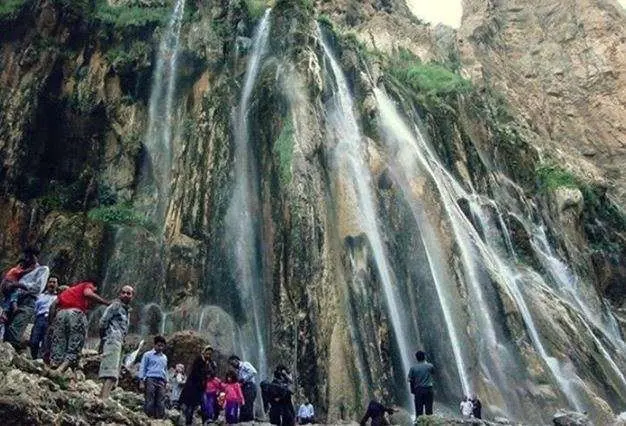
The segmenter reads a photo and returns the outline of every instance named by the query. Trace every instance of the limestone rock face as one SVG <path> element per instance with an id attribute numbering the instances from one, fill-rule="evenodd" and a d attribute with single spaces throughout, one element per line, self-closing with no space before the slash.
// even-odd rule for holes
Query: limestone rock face
<path id="1" fill-rule="evenodd" d="M 625 9 L 616 1 L 610 0 L 600 2 L 564 0 L 549 3 L 531 0 L 508 0 L 495 2 L 488 0 L 464 0 L 462 24 L 458 32 L 457 39 L 463 65 L 476 80 L 496 85 L 508 98 L 518 114 L 537 134 L 537 143 L 542 149 L 555 153 L 566 162 L 589 177 L 607 182 L 613 195 L 622 206 L 626 199 L 626 178 L 622 166 L 625 160 L 626 129 L 622 124 L 626 115 L 626 108 L 621 100 L 626 96 L 626 84 L 623 76 L 626 71 L 626 50 L 623 43 L 626 21 Z"/>

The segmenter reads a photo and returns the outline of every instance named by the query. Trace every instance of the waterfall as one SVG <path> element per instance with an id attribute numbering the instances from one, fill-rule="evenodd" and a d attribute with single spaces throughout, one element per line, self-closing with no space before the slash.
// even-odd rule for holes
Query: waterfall
<path id="1" fill-rule="evenodd" d="M 248 114 L 252 92 L 261 67 L 261 61 L 267 48 L 270 29 L 270 9 L 267 8 L 254 36 L 246 70 L 244 85 L 239 104 L 233 113 L 233 127 L 235 147 L 234 156 L 234 172 L 235 180 L 232 198 L 227 213 L 227 231 L 233 240 L 236 269 L 235 278 L 239 286 L 242 303 L 245 311 L 251 314 L 251 325 L 254 339 L 244 339 L 248 344 L 256 345 L 256 351 L 248 348 L 248 352 L 256 353 L 259 373 L 264 376 L 267 370 L 266 348 L 265 295 L 259 265 L 260 252 L 257 239 L 260 233 L 259 226 L 259 202 L 258 175 L 253 157 L 250 150 Z"/>
<path id="2" fill-rule="evenodd" d="M 465 199 L 469 201 L 471 209 L 483 230 L 488 228 L 488 221 L 481 209 L 476 207 L 476 198 L 466 192 L 462 187 L 446 170 L 434 154 L 417 126 L 411 132 L 405 125 L 397 126 L 404 121 L 400 117 L 391 115 L 397 113 L 382 91 L 376 91 L 377 98 L 384 126 L 412 151 L 411 157 L 407 155 L 401 160 L 425 171 L 435 184 L 452 227 L 456 243 L 460 248 L 462 261 L 468 277 L 468 288 L 480 305 L 483 301 L 481 285 L 475 272 L 475 262 L 479 262 L 506 285 L 506 289 L 518 308 L 534 347 L 552 374 L 564 395 L 574 408 L 582 411 L 582 402 L 575 388 L 579 381 L 578 377 L 571 378 L 557 359 L 547 353 L 519 285 L 521 274 L 511 267 L 500 256 L 492 238 L 483 240 L 457 205 L 456 200 Z M 495 335 L 491 330 L 481 337 L 501 353 L 491 357 L 492 361 L 499 365 L 498 360 L 502 355 L 506 356 L 502 346 L 493 340 Z M 493 329 L 493 322 L 489 316 L 487 306 L 473 307 L 473 312 L 478 315 L 483 325 Z M 504 371 L 499 371 L 497 375 L 503 375 Z M 390 117 L 394 118 L 393 122 L 389 123 Z"/>
<path id="3" fill-rule="evenodd" d="M 321 43 L 325 54 L 328 59 L 336 87 L 332 97 L 329 101 L 327 116 L 327 128 L 328 134 L 333 136 L 337 144 L 334 151 L 339 169 L 356 195 L 358 212 L 365 233 L 369 241 L 380 280 L 383 287 L 383 291 L 397 346 L 400 352 L 403 374 L 407 374 L 410 367 L 410 354 L 408 338 L 404 323 L 400 316 L 405 310 L 397 292 L 394 281 L 393 274 L 386 256 L 384 245 L 378 226 L 370 173 L 362 155 L 366 148 L 355 116 L 352 98 L 344 75 L 318 27 Z"/>
<path id="4" fill-rule="evenodd" d="M 149 106 L 148 127 L 144 142 L 150 161 L 149 165 L 155 186 L 153 196 L 157 199 L 153 207 L 152 215 L 160 227 L 164 222 L 170 194 L 170 179 L 172 164 L 172 138 L 174 97 L 176 82 L 180 35 L 185 6 L 185 0 L 176 0 L 175 7 L 160 45 L 155 69 L 153 77 Z"/>

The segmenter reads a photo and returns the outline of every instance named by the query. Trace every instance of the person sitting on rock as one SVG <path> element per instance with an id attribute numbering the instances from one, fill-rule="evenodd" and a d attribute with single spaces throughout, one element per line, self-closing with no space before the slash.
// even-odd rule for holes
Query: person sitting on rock
<path id="1" fill-rule="evenodd" d="M 314 408 L 309 399 L 310 398 L 306 398 L 304 403 L 299 407 L 297 418 L 299 425 L 303 425 L 315 423 L 314 416 Z"/>
<path id="2" fill-rule="evenodd" d="M 40 265 L 38 261 L 39 251 L 36 247 L 27 247 L 23 253 L 23 260 L 19 266 L 21 271 L 14 271 L 19 278 L 17 281 L 12 280 L 4 286 L 7 294 L 14 294 L 10 297 L 17 297 L 16 304 L 16 308 L 6 325 L 4 333 L 4 340 L 8 342 L 14 347 L 19 349 L 24 332 L 29 324 L 33 323 L 35 318 L 35 304 L 38 296 L 45 288 L 49 275 L 49 267 Z M 17 294 L 13 293 L 17 290 Z"/>
<path id="3" fill-rule="evenodd" d="M 96 292 L 96 284 L 92 281 L 83 281 L 75 284 L 58 295 L 57 300 L 56 313 L 53 325 L 50 360 L 51 366 L 61 372 L 65 371 L 71 364 L 76 364 L 84 345 L 88 323 L 86 313 L 93 303 L 108 305 L 108 301 L 99 296 Z"/>
<path id="4" fill-rule="evenodd" d="M 167 376 L 167 357 L 163 352 L 166 346 L 166 339 L 162 336 L 155 336 L 153 349 L 143 354 L 139 369 L 140 389 L 145 391 L 145 396 L 144 411 L 149 417 L 156 418 L 165 418 L 165 407 Z"/>
<path id="5" fill-rule="evenodd" d="M 134 296 L 134 288 L 128 285 L 124 285 L 120 290 L 118 299 L 112 302 L 105 310 L 99 322 L 100 334 L 103 338 L 103 348 L 99 371 L 99 378 L 104 380 L 100 395 L 101 399 L 108 399 L 111 391 L 119 378 L 123 342 L 128 332 L 130 304 Z"/>
<path id="6" fill-rule="evenodd" d="M 57 276 L 49 276 L 46 287 L 46 291 L 39 296 L 35 305 L 35 322 L 31 331 L 29 343 L 32 359 L 36 359 L 40 358 L 40 350 L 48 328 L 49 320 L 49 312 L 51 304 L 55 301 L 57 296 L 58 280 Z"/>
<path id="7" fill-rule="evenodd" d="M 472 415 L 473 407 L 472 403 L 466 395 L 460 403 L 460 411 L 463 418 L 470 418 Z"/>
<path id="8" fill-rule="evenodd" d="M 371 400 L 367 408 L 366 412 L 364 416 L 360 422 L 360 426 L 365 426 L 370 418 L 371 420 L 371 426 L 385 426 L 390 424 L 384 414 L 392 414 L 395 410 L 382 404 L 375 400 Z"/>

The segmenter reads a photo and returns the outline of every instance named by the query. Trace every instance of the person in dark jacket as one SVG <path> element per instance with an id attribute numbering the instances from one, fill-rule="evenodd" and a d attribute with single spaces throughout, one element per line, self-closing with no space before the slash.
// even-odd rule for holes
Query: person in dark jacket
<path id="1" fill-rule="evenodd" d="M 482 419 L 482 406 L 481 402 L 478 398 L 477 395 L 473 395 L 470 401 L 472 402 L 473 409 L 472 412 L 472 416 L 477 419 Z"/>
<path id="2" fill-rule="evenodd" d="M 201 403 L 204 392 L 205 384 L 205 379 L 210 371 L 216 375 L 217 365 L 212 358 L 213 348 L 207 345 L 203 350 L 200 356 L 195 359 L 191 365 L 188 372 L 186 381 L 179 399 L 179 403 L 183 406 L 183 410 L 185 417 L 186 425 L 191 425 L 193 421 L 193 415 L 197 408 Z"/>
<path id="3" fill-rule="evenodd" d="M 367 408 L 366 412 L 364 416 L 360 422 L 360 426 L 366 426 L 368 420 L 371 419 L 371 426 L 382 426 L 389 425 L 389 423 L 385 416 L 386 413 L 393 414 L 394 410 L 393 408 L 384 406 L 384 405 L 374 400 L 371 400 Z"/>
<path id="4" fill-rule="evenodd" d="M 279 365 L 275 368 L 273 381 L 269 383 L 265 381 L 261 383 L 262 396 L 265 413 L 269 409 L 269 419 L 271 424 L 282 426 L 293 426 L 295 423 L 295 410 L 292 401 L 292 395 L 293 393 L 291 388 L 293 381 L 288 369 L 283 365 Z"/>
<path id="5" fill-rule="evenodd" d="M 409 371 L 408 378 L 410 385 L 411 392 L 414 396 L 414 401 L 416 414 L 416 418 L 424 414 L 429 415 L 433 414 L 433 375 L 435 370 L 433 365 L 426 361 L 426 357 L 424 351 L 417 351 L 415 355 L 418 364 L 411 367 Z"/>

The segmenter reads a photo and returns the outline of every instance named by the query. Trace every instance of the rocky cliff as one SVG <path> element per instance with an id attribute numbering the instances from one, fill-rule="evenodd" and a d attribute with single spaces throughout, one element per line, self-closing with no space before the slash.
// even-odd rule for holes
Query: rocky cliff
<path id="1" fill-rule="evenodd" d="M 599 424 L 623 410 L 626 399 L 624 344 L 625 222 L 623 208 L 623 119 L 624 11 L 611 1 L 466 1 L 460 30 L 420 23 L 402 1 L 152 1 L 11 0 L 0 7 L 0 151 L 1 170 L 0 255 L 3 267 L 15 261 L 20 245 L 38 243 L 44 260 L 65 281 L 93 277 L 108 296 L 123 282 L 139 288 L 133 330 L 144 334 L 190 328 L 204 334 L 225 352 L 240 352 L 260 366 L 264 375 L 277 361 L 289 364 L 296 373 L 299 396 L 307 394 L 330 420 L 352 415 L 372 396 L 408 404 L 404 378 L 414 350 L 424 347 L 439 368 L 437 400 L 454 408 L 463 393 L 478 392 L 488 413 L 534 423 L 546 421 L 558 406 L 588 411 Z"/>

